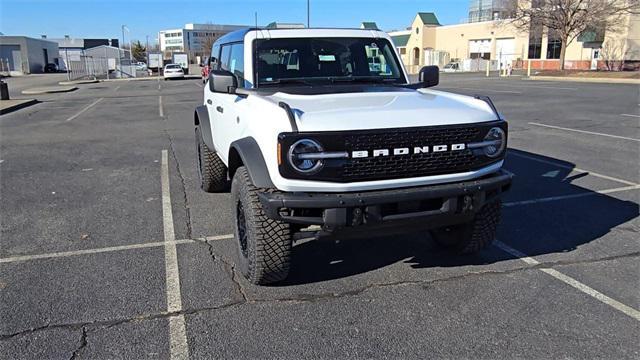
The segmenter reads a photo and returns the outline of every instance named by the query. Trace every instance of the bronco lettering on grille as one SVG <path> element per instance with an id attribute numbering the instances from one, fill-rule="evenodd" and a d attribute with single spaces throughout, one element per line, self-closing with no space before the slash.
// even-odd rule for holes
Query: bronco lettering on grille
<path id="1" fill-rule="evenodd" d="M 375 149 L 371 151 L 373 157 L 384 157 L 392 155 L 399 156 L 413 154 L 423 154 L 432 152 L 461 151 L 466 149 L 466 145 L 464 143 L 460 144 L 445 145 L 423 146 L 416 146 L 411 149 L 407 147 L 403 148 L 383 149 Z M 367 150 L 358 150 L 356 151 L 352 151 L 351 158 L 365 158 L 370 157 L 370 152 Z"/>

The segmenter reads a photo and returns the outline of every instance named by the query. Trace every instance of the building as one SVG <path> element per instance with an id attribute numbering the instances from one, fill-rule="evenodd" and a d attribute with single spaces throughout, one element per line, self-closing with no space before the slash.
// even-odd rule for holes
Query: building
<path id="1" fill-rule="evenodd" d="M 107 46 L 117 48 L 119 47 L 119 43 L 118 39 L 94 39 L 72 38 L 68 35 L 63 38 L 53 38 L 49 41 L 54 41 L 58 43 L 60 64 L 59 62 L 59 67 L 62 71 L 68 69 L 68 61 L 80 61 L 81 57 L 85 55 L 86 50 L 102 46 Z M 46 35 L 42 37 L 46 40 Z"/>
<path id="2" fill-rule="evenodd" d="M 509 17 L 510 13 L 508 7 L 509 0 L 470 0 L 468 18 L 469 23 L 504 19 Z"/>
<path id="3" fill-rule="evenodd" d="M 249 26 L 231 25 L 205 24 L 185 24 L 184 28 L 180 29 L 175 29 L 163 30 L 159 32 L 159 36 L 160 50 L 165 54 L 165 58 L 169 57 L 172 52 L 185 52 L 189 54 L 190 63 L 201 62 L 200 60 L 207 56 L 211 46 L 218 38 L 230 32 L 248 27 Z"/>
<path id="4" fill-rule="evenodd" d="M 424 65 L 436 65 L 443 66 L 443 62 L 451 60 L 459 62 L 473 60 L 477 64 L 475 71 L 486 67 L 486 60 L 494 68 L 503 68 L 509 65 L 515 68 L 524 67 L 527 60 L 532 60 L 532 69 L 560 70 L 560 60 L 561 42 L 546 30 L 541 28 L 530 31 L 520 31 L 508 22 L 497 20 L 475 22 L 451 25 L 441 25 L 434 13 L 417 13 L 408 31 L 394 32 L 390 33 L 405 65 L 411 73 L 416 73 Z M 624 20 L 624 30 L 618 33 L 608 33 L 586 32 L 567 46 L 565 60 L 565 69 L 598 69 L 604 67 L 604 55 L 613 43 L 623 48 L 615 60 L 629 62 L 640 62 L 640 14 L 628 14 Z"/>
<path id="5" fill-rule="evenodd" d="M 8 68 L 10 73 L 18 75 L 44 72 L 45 65 L 49 63 L 59 64 L 58 51 L 58 43 L 42 39 L 36 39 L 24 36 L 0 36 L 0 56 L 3 70 Z"/>

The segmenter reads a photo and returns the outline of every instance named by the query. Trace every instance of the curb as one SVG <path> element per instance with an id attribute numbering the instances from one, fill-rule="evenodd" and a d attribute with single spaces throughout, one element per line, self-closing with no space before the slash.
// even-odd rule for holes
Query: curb
<path id="1" fill-rule="evenodd" d="M 60 85 L 66 86 L 67 85 L 87 84 L 93 83 L 97 83 L 100 82 L 96 79 L 92 79 L 90 80 L 82 80 L 68 81 L 64 81 L 57 83 Z"/>
<path id="2" fill-rule="evenodd" d="M 0 108 L 0 115 L 8 114 L 8 113 L 27 107 L 38 103 L 39 102 L 35 99 L 28 99 L 14 105 L 4 108 Z M 12 101 L 10 100 L 3 100 L 6 101 Z"/>
<path id="3" fill-rule="evenodd" d="M 153 76 L 151 77 L 129 78 L 104 79 L 98 80 L 101 82 L 114 82 L 135 81 L 143 81 L 160 80 L 164 80 L 163 76 L 157 77 L 159 76 Z M 202 75 L 185 75 L 184 78 L 185 80 L 192 79 L 200 79 Z"/>
<path id="4" fill-rule="evenodd" d="M 627 79 L 605 78 L 592 78 L 574 77 L 576 78 L 568 77 L 542 76 L 532 76 L 526 79 L 528 80 L 537 81 L 535 80 L 554 81 L 579 82 L 592 83 L 597 83 L 620 84 L 633 84 L 640 85 L 640 79 Z"/>
<path id="5" fill-rule="evenodd" d="M 27 95 L 33 95 L 51 93 L 55 93 L 68 92 L 73 91 L 78 89 L 77 87 L 73 86 L 68 86 L 66 87 L 57 87 L 37 88 L 27 89 L 22 91 L 21 93 Z"/>

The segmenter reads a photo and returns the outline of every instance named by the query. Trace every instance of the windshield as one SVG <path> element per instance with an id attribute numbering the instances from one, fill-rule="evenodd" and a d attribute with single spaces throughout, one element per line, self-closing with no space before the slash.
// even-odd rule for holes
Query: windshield
<path id="1" fill-rule="evenodd" d="M 357 38 L 277 38 L 279 39 L 258 40 L 256 47 L 257 53 L 257 77 L 259 85 L 282 84 L 288 83 L 310 85 L 331 82 L 372 82 L 406 83 L 392 46 L 387 39 Z"/>
<path id="2" fill-rule="evenodd" d="M 181 69 L 181 66 L 179 65 L 167 65 L 166 68 L 169 69 Z"/>

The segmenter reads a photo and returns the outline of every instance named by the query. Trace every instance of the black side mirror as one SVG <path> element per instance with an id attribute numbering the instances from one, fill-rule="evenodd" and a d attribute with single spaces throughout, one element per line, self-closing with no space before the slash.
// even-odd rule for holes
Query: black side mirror
<path id="1" fill-rule="evenodd" d="M 230 72 L 225 70 L 211 70 L 209 76 L 208 82 L 210 91 L 219 93 L 223 93 L 230 94 L 235 93 L 235 89 L 237 88 L 237 80 L 235 76 Z"/>
<path id="2" fill-rule="evenodd" d="M 424 88 L 431 87 L 435 86 L 439 84 L 439 66 L 425 66 L 420 70 L 419 75 L 419 81 Z"/>

